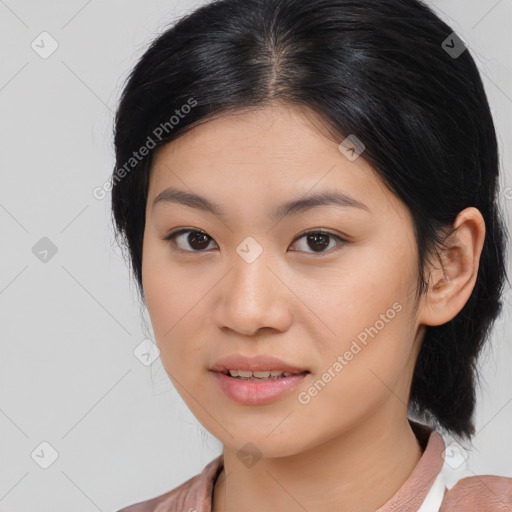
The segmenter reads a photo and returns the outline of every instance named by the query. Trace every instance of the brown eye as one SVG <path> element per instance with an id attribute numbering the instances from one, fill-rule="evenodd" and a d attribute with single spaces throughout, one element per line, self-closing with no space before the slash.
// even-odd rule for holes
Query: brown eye
<path id="1" fill-rule="evenodd" d="M 312 249 L 312 253 L 329 252 L 325 250 L 329 245 L 331 239 L 335 239 L 339 242 L 338 245 L 342 245 L 342 243 L 347 242 L 342 238 L 335 234 L 322 231 L 311 231 L 301 234 L 296 240 L 306 239 L 306 246 Z"/>
<path id="2" fill-rule="evenodd" d="M 183 244 L 189 247 L 179 247 L 181 250 L 191 252 L 204 252 L 204 249 L 208 247 L 209 243 L 212 239 L 205 233 L 198 230 L 182 229 L 170 234 L 170 235 L 164 239 L 175 245 L 178 245 L 176 241 L 179 238 L 181 238 Z M 183 237 L 180 235 L 184 235 L 188 233 L 188 236 Z M 188 249 L 192 247 L 192 250 Z"/>

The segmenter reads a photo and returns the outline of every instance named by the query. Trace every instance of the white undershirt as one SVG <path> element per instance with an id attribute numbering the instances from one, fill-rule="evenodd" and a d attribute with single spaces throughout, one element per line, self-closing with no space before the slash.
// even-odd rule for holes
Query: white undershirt
<path id="1" fill-rule="evenodd" d="M 417 512 L 438 512 L 441 506 L 443 500 L 444 494 L 446 487 L 445 481 L 443 477 L 441 470 L 438 475 L 434 481 L 429 491 L 420 507 Z"/>

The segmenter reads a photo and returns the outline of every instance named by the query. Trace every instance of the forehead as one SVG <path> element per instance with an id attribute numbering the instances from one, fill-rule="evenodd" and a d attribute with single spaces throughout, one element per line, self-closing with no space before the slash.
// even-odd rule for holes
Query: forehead
<path id="1" fill-rule="evenodd" d="M 170 186 L 215 198 L 218 203 L 229 205 L 238 202 L 241 207 L 252 204 L 270 207 L 274 204 L 312 192 L 319 192 L 328 189 L 348 194 L 355 199 L 366 204 L 397 201 L 363 156 L 351 161 L 339 150 L 339 145 L 344 139 L 335 135 L 326 125 L 321 118 L 309 109 L 288 106 L 279 104 L 252 111 L 241 111 L 216 118 L 196 126 L 175 140 L 159 148 L 154 156 L 151 172 L 148 205 L 148 209 L 157 195 Z"/>

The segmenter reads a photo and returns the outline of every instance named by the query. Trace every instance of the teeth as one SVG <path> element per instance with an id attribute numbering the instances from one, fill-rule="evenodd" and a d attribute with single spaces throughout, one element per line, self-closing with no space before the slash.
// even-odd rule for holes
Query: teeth
<path id="1" fill-rule="evenodd" d="M 265 379 L 271 377 L 282 377 L 282 376 L 286 377 L 294 374 L 290 372 L 272 371 L 254 371 L 254 372 L 246 370 L 229 370 L 228 372 L 230 376 L 234 377 L 249 378 L 256 378 Z"/>

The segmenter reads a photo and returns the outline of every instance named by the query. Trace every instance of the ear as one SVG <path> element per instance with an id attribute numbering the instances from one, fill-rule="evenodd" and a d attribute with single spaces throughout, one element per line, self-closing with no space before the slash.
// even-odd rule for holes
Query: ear
<path id="1" fill-rule="evenodd" d="M 452 226 L 454 231 L 446 238 L 447 248 L 439 248 L 439 260 L 429 264 L 427 271 L 428 281 L 428 290 L 422 297 L 418 318 L 419 324 L 434 326 L 441 325 L 453 319 L 465 305 L 475 286 L 480 259 L 485 237 L 485 222 L 479 210 L 473 207 L 469 207 L 459 213 Z"/>

